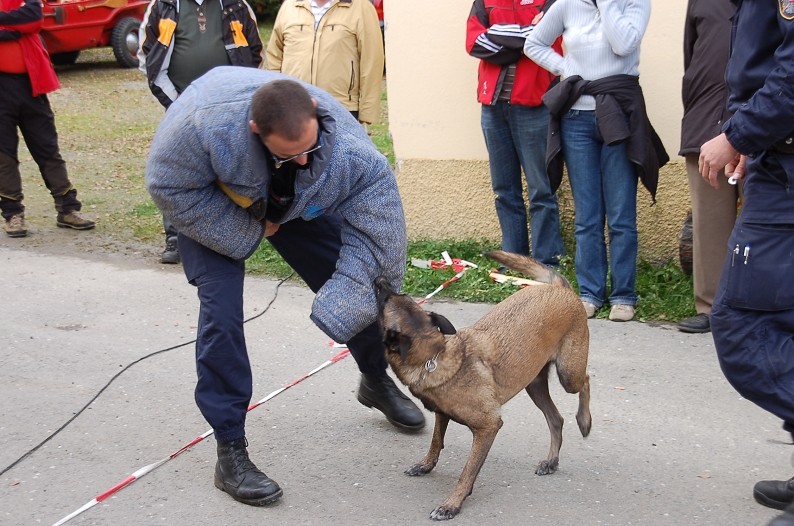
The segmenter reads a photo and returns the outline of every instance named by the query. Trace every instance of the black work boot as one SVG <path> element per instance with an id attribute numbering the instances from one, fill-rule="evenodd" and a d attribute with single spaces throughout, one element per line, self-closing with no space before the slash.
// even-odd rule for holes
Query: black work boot
<path id="1" fill-rule="evenodd" d="M 374 408 L 383 412 L 389 422 L 400 428 L 413 431 L 421 429 L 425 426 L 425 419 L 421 410 L 397 387 L 388 375 L 378 376 L 362 374 L 358 395 L 358 401 L 367 407 Z"/>
<path id="2" fill-rule="evenodd" d="M 166 264 L 176 264 L 180 263 L 180 255 L 178 249 L 178 242 L 176 236 L 167 236 L 166 239 L 165 247 L 163 252 L 161 256 L 161 263 Z"/>
<path id="3" fill-rule="evenodd" d="M 765 506 L 781 510 L 794 503 L 794 477 L 786 481 L 777 481 L 773 480 L 765 481 L 761 481 L 755 484 L 753 492 L 754 497 L 757 502 Z"/>
<path id="4" fill-rule="evenodd" d="M 247 440 L 243 438 L 232 442 L 217 442 L 217 449 L 218 460 L 215 467 L 214 483 L 217 488 L 227 493 L 237 501 L 254 506 L 262 506 L 278 500 L 282 495 L 282 490 L 278 484 L 263 473 L 250 461 L 247 450 Z"/>

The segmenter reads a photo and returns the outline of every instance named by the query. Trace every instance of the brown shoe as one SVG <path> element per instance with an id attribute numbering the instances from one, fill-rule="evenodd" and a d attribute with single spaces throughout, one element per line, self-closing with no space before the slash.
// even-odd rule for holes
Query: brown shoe
<path id="1" fill-rule="evenodd" d="M 9 237 L 15 238 L 27 236 L 27 228 L 23 212 L 12 216 L 5 221 L 5 231 Z"/>
<path id="2" fill-rule="evenodd" d="M 78 230 L 87 230 L 95 227 L 95 222 L 86 219 L 81 216 L 79 212 L 73 211 L 68 213 L 58 213 L 56 222 L 58 227 L 66 228 L 70 228 Z"/>

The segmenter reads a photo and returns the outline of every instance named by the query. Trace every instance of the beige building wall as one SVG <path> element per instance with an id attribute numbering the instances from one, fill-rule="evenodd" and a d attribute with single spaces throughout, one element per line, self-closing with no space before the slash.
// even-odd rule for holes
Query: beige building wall
<path id="1" fill-rule="evenodd" d="M 488 239 L 498 241 L 500 237 L 489 176 L 487 156 L 480 125 L 480 107 L 475 97 L 477 61 L 465 52 L 465 30 L 471 2 L 462 0 L 390 0 L 385 2 L 387 74 L 389 121 L 398 165 L 397 175 L 406 210 L 410 239 Z M 683 160 L 678 156 L 679 127 L 682 112 L 680 92 L 682 72 L 683 26 L 686 0 L 656 0 L 653 4 L 651 21 L 642 45 L 641 80 L 651 120 L 664 142 L 672 161 L 661 172 L 656 206 L 652 206 L 648 192 L 642 188 L 638 193 L 640 255 L 655 262 L 677 257 L 679 232 L 689 206 L 689 197 Z M 572 238 L 572 209 L 567 187 L 563 187 L 560 197 L 563 208 L 563 222 L 568 238 Z"/>

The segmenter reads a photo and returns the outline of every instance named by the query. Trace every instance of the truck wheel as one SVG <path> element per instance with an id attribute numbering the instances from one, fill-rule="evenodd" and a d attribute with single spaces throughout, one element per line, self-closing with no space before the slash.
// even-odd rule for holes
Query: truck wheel
<path id="1" fill-rule="evenodd" d="M 128 17 L 120 20 L 113 29 L 110 40 L 114 55 L 119 65 L 126 68 L 137 68 L 139 63 L 137 57 L 138 45 L 139 42 L 138 33 L 141 21 L 132 17 Z"/>
<path id="2" fill-rule="evenodd" d="M 51 62 L 55 65 L 74 65 L 80 53 L 79 49 L 78 51 L 64 52 L 50 55 Z"/>

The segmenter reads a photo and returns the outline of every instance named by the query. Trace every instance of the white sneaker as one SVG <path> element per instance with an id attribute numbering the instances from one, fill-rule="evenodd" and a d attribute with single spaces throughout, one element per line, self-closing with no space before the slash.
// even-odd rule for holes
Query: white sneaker
<path id="1" fill-rule="evenodd" d="M 583 300 L 582 299 L 582 304 L 586 312 L 587 316 L 588 319 L 594 317 L 596 312 L 598 309 L 595 305 L 587 301 Z"/>
<path id="2" fill-rule="evenodd" d="M 609 320 L 622 322 L 629 321 L 633 319 L 635 315 L 635 307 L 630 305 L 620 304 L 612 305 L 609 316 Z"/>

